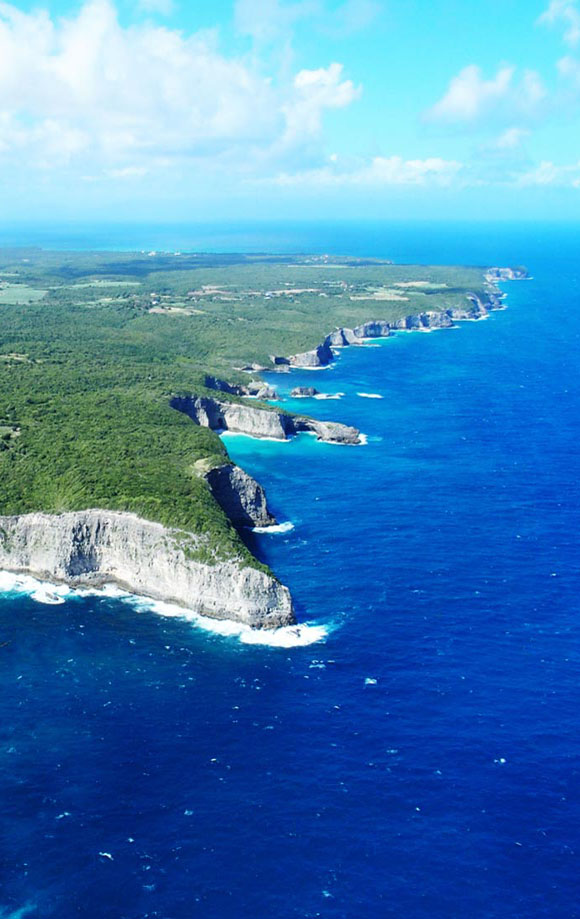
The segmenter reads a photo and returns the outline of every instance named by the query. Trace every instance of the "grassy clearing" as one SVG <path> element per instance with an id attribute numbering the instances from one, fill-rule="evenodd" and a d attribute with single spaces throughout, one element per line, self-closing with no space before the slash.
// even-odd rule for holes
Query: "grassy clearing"
<path id="1" fill-rule="evenodd" d="M 43 299 L 47 293 L 47 290 L 43 290 L 21 284 L 16 284 L 4 282 L 0 282 L 0 304 L 28 304 Z"/>

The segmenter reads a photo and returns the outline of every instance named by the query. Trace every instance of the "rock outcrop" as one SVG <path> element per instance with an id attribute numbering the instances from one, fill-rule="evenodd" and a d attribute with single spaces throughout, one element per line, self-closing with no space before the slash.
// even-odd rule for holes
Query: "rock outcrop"
<path id="1" fill-rule="evenodd" d="M 334 361 L 334 355 L 327 338 L 325 341 L 314 349 L 309 351 L 291 356 L 289 360 L 291 366 L 305 368 L 313 368 L 326 366 Z"/>
<path id="2" fill-rule="evenodd" d="M 204 381 L 207 388 L 213 390 L 226 393 L 232 395 L 254 398 L 264 400 L 272 400 L 279 399 L 276 390 L 271 386 L 260 380 L 253 380 L 246 384 L 234 384 L 207 374 Z"/>
<path id="3" fill-rule="evenodd" d="M 291 398 L 312 398 L 320 393 L 315 387 L 296 387 L 291 390 Z"/>
<path id="4" fill-rule="evenodd" d="M 171 401 L 171 406 L 187 415 L 198 424 L 219 431 L 229 431 L 248 434 L 255 437 L 283 440 L 294 433 L 291 422 L 291 416 L 275 411 L 270 411 L 247 404 L 223 401 L 210 397 L 176 396 Z"/>
<path id="5" fill-rule="evenodd" d="M 238 466 L 231 464 L 224 464 L 208 471 L 204 476 L 213 495 L 235 527 L 264 527 L 276 524 L 276 519 L 268 510 L 265 492 L 262 486 L 254 479 Z"/>
<path id="6" fill-rule="evenodd" d="M 447 310 L 441 312 L 431 311 L 423 312 L 419 314 L 411 315 L 395 321 L 388 323 L 389 330 L 400 330 L 415 331 L 432 329 L 437 328 L 448 328 L 453 325 L 453 321 Z"/>
<path id="7" fill-rule="evenodd" d="M 53 515 L 41 513 L 0 517 L 0 568 L 32 574 L 43 579 L 65 582 L 73 586 L 92 585 L 114 582 L 134 593 L 178 604 L 201 614 L 220 619 L 232 619 L 253 627 L 272 628 L 293 623 L 294 615 L 290 592 L 270 574 L 236 560 L 202 560 L 208 553 L 207 544 L 201 536 L 142 519 L 132 514 L 94 509 Z"/>
<path id="8" fill-rule="evenodd" d="M 523 280 L 529 279 L 529 275 L 527 269 L 520 267 L 493 267 L 488 269 L 486 276 L 487 280 L 494 282 L 500 281 Z"/>
<path id="9" fill-rule="evenodd" d="M 243 372 L 250 373 L 267 371 L 265 370 L 269 369 L 255 362 L 250 364 L 245 365 L 239 369 Z"/>
<path id="10" fill-rule="evenodd" d="M 353 329 L 345 328 L 336 329 L 328 335 L 326 340 L 331 347 L 336 348 L 344 347 L 356 343 L 358 340 L 356 335 Z"/>
<path id="11" fill-rule="evenodd" d="M 315 433 L 319 440 L 333 443 L 352 444 L 360 443 L 360 433 L 356 428 L 337 423 L 319 421 L 306 417 L 290 415 L 277 411 L 234 402 L 227 402 L 209 397 L 191 396 L 174 396 L 171 401 L 172 407 L 186 414 L 198 424 L 222 432 L 226 430 L 247 434 L 254 437 L 284 440 L 295 434 L 303 432 Z"/>
<path id="12" fill-rule="evenodd" d="M 345 329 L 341 330 L 348 343 L 351 344 L 361 339 L 367 338 L 388 337 L 392 335 L 392 328 L 391 324 L 383 320 L 370 320 L 358 326 L 353 330 Z M 351 338 L 351 335 L 354 336 L 354 342 Z"/>
<path id="13" fill-rule="evenodd" d="M 315 434 L 319 441 L 338 444 L 353 445 L 358 445 L 362 443 L 359 429 L 339 423 L 327 421 L 320 421 L 307 417 L 297 416 L 293 416 L 293 425 L 295 433 L 305 432 Z"/>

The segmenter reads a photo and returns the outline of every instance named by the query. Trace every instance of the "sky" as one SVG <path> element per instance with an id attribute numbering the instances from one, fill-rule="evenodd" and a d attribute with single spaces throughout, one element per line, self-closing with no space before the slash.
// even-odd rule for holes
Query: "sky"
<path id="1" fill-rule="evenodd" d="M 580 0 L 229 0 L 96 0 L 5 3 L 0 0 L 0 220 L 105 220 L 352 219 L 577 219 L 580 215 Z"/>

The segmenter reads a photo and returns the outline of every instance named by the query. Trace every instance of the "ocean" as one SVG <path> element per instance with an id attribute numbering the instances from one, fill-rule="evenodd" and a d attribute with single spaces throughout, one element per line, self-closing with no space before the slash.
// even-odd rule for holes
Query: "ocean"
<path id="1" fill-rule="evenodd" d="M 532 280 L 504 284 L 508 309 L 452 330 L 407 334 L 344 350 L 331 369 L 275 377 L 280 389 L 309 384 L 341 398 L 284 403 L 320 417 L 356 425 L 367 435 L 364 447 L 319 444 L 306 435 L 284 444 L 225 435 L 229 454 L 264 485 L 282 531 L 247 535 L 251 546 L 291 589 L 310 644 L 251 644 L 246 633 L 220 634 L 158 606 L 117 594 L 64 594 L 56 605 L 39 584 L 0 577 L 0 917 L 43 919 L 311 919 L 400 919 L 570 919 L 580 916 L 580 510 L 579 226 L 524 224 L 383 224 L 367 223 L 185 227 L 14 228 L 0 232 L 0 245 L 32 243 L 57 247 L 306 252 L 378 256 L 406 262 L 528 266 Z"/>

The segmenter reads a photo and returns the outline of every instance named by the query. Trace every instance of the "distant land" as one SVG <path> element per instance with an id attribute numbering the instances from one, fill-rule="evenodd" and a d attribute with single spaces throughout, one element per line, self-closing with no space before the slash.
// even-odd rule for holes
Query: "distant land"
<path id="1" fill-rule="evenodd" d="M 32 574 L 54 582 L 98 586 L 111 581 L 137 593 L 178 603 L 205 615 L 235 619 L 252 626 L 274 628 L 295 622 L 291 595 L 270 570 L 253 557 L 239 535 L 240 528 L 276 525 L 260 485 L 230 461 L 218 432 L 227 430 L 280 440 L 305 431 L 331 443 L 356 445 L 362 442 L 357 429 L 286 412 L 274 389 L 259 377 L 263 371 L 291 372 L 292 366 L 322 368 L 333 361 L 341 348 L 397 332 L 451 327 L 456 321 L 482 318 L 502 305 L 497 281 L 525 277 L 525 269 L 393 265 L 387 261 L 321 256 L 260 256 L 165 253 L 100 253 L 50 252 L 31 248 L 0 251 L 0 568 Z"/>

